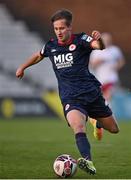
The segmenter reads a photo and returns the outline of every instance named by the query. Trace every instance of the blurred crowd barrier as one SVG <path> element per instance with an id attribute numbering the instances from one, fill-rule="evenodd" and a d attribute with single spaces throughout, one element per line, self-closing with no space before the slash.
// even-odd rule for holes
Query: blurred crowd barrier
<path id="1" fill-rule="evenodd" d="M 118 120 L 131 120 L 131 92 L 126 91 L 122 90 L 123 91 L 119 91 L 113 95 L 113 96 L 111 104 L 113 111 L 115 115 Z"/>
<path id="2" fill-rule="evenodd" d="M 34 97 L 34 98 L 21 97 L 17 98 L 19 97 L 12 98 L 14 97 L 9 98 L 5 97 L 7 98 L 0 98 L 0 117 L 2 118 L 11 119 L 15 117 L 57 117 L 56 113 L 51 109 L 47 103 L 42 100 L 42 98 L 38 98 Z"/>
<path id="3" fill-rule="evenodd" d="M 50 92 L 46 91 L 41 98 L 37 97 L 32 98 L 32 97 L 27 98 L 27 97 L 4 98 L 0 98 L 0 118 L 13 119 L 11 118 L 18 117 L 44 117 L 52 117 L 60 119 L 62 119 L 64 118 L 63 113 L 61 102 L 60 102 L 58 93 L 54 91 L 55 92 Z M 118 92 L 114 94 L 111 103 L 112 109 L 114 114 L 118 121 L 119 120 L 131 120 L 131 93 L 126 91 L 121 90 L 123 91 L 118 91 Z"/>

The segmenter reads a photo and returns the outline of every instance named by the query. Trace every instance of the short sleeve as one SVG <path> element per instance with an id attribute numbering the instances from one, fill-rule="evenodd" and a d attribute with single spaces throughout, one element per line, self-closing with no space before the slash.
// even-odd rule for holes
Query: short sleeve
<path id="1" fill-rule="evenodd" d="M 40 51 L 40 54 L 45 57 L 48 57 L 48 51 L 47 44 L 45 44 Z"/>
<path id="2" fill-rule="evenodd" d="M 93 42 L 93 38 L 85 33 L 83 33 L 80 38 L 80 43 L 83 47 L 87 49 L 88 48 L 89 50 L 89 47 L 92 51 L 93 49 L 91 45 L 92 40 Z"/>

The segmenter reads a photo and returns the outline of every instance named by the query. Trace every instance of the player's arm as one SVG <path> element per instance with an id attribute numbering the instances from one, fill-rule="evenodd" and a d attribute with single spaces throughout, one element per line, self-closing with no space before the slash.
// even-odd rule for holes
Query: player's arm
<path id="1" fill-rule="evenodd" d="M 92 33 L 92 35 L 93 39 L 91 43 L 91 47 L 94 49 L 100 49 L 101 50 L 105 48 L 105 46 L 101 38 L 101 35 L 99 31 L 95 31 L 95 29 Z"/>
<path id="2" fill-rule="evenodd" d="M 34 53 L 31 57 L 30 57 L 27 59 L 25 63 L 19 66 L 16 72 L 16 77 L 21 78 L 24 76 L 24 70 L 29 67 L 40 62 L 44 57 L 44 55 L 39 52 Z"/>

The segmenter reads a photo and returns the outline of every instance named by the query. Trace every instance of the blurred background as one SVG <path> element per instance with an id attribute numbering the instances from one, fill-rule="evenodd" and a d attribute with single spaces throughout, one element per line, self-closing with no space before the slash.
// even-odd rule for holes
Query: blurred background
<path id="1" fill-rule="evenodd" d="M 0 117 L 9 118 L 25 116 L 30 117 L 39 116 L 56 117 L 63 118 L 61 106 L 57 93 L 57 82 L 49 60 L 48 59 L 35 66 L 28 69 L 25 76 L 22 80 L 18 80 L 15 76 L 16 69 L 21 64 L 33 53 L 41 49 L 44 44 L 52 37 L 54 37 L 52 26 L 50 20 L 51 15 L 57 10 L 64 8 L 69 9 L 74 14 L 73 27 L 74 33 L 85 32 L 91 35 L 92 30 L 98 30 L 101 32 L 110 32 L 113 37 L 114 44 L 120 47 L 124 55 L 126 62 L 124 67 L 119 72 L 121 85 L 119 89 L 113 94 L 112 105 L 113 110 L 118 119 L 131 120 L 131 95 L 130 91 L 131 85 L 131 48 L 130 44 L 131 40 L 131 5 L 130 0 L 102 0 L 98 1 L 94 0 L 71 0 L 73 1 L 65 0 L 24 0 L 20 1 L 16 0 L 0 0 Z"/>

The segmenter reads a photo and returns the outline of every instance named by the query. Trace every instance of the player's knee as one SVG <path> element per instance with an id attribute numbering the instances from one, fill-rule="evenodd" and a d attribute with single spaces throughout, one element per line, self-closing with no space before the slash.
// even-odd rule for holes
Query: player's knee
<path id="1" fill-rule="evenodd" d="M 86 129 L 84 125 L 78 125 L 76 126 L 75 126 L 72 128 L 75 134 L 78 133 L 85 133 L 86 131 Z"/>
<path id="2" fill-rule="evenodd" d="M 80 131 L 81 133 L 85 133 L 85 127 L 83 125 L 79 125 L 81 126 L 78 126 L 76 130 L 78 134 Z"/>

